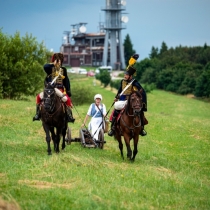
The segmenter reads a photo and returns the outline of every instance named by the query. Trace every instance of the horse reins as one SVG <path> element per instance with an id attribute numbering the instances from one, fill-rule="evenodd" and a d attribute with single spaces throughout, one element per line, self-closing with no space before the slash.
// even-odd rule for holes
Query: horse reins
<path id="1" fill-rule="evenodd" d="M 55 100 L 57 96 L 56 95 L 53 99 L 53 100 L 50 107 L 50 111 L 52 112 L 55 107 Z M 54 91 L 53 90 L 51 94 L 48 94 L 47 91 L 51 89 L 45 89 L 46 95 L 47 93 L 47 98 L 44 98 L 44 102 L 46 99 L 50 99 L 50 96 L 54 93 L 56 92 Z M 50 112 L 45 112 L 47 113 L 47 117 L 52 117 L 59 109 L 62 105 L 62 103 L 60 103 L 60 105 L 56 111 L 51 114 L 48 113 Z"/>
<path id="2" fill-rule="evenodd" d="M 141 117 L 138 115 L 132 114 L 134 115 L 129 114 L 126 110 L 128 116 L 130 117 L 134 117 L 133 122 L 133 126 L 135 127 L 129 127 L 126 123 L 123 118 L 123 116 L 121 116 L 122 121 L 125 127 L 126 127 L 130 130 L 132 130 L 141 126 Z M 136 125 L 135 126 L 134 120 L 135 120 L 137 116 L 138 116 L 140 120 L 138 124 Z M 132 105 L 132 109 L 134 109 L 134 105 Z M 137 100 L 138 102 L 138 99 Z M 134 114 L 134 111 L 133 112 Z"/>

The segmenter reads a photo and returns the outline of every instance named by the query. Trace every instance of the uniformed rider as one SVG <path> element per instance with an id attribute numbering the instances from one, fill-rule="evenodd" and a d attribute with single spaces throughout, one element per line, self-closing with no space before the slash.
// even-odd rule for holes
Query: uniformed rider
<path id="1" fill-rule="evenodd" d="M 114 135 L 116 120 L 119 113 L 124 107 L 129 96 L 132 92 L 133 91 L 140 91 L 142 95 L 142 101 L 143 105 L 142 112 L 141 120 L 142 122 L 143 128 L 140 134 L 140 135 L 144 136 L 148 134 L 147 133 L 144 129 L 144 125 L 148 124 L 148 122 L 144 115 L 144 112 L 147 111 L 147 98 L 146 93 L 142 86 L 140 84 L 136 79 L 133 79 L 133 75 L 135 74 L 136 70 L 133 66 L 133 65 L 138 58 L 139 57 L 138 54 L 134 54 L 131 58 L 129 62 L 129 65 L 124 73 L 124 78 L 121 82 L 120 88 L 119 88 L 114 100 L 115 102 L 114 106 L 115 108 L 112 115 L 111 124 L 111 128 L 108 133 L 109 136 L 113 136 Z"/>
<path id="2" fill-rule="evenodd" d="M 75 119 L 73 117 L 71 108 L 73 107 L 70 97 L 71 97 L 70 81 L 68 77 L 66 68 L 62 66 L 63 61 L 64 57 L 62 53 L 54 53 L 51 60 L 52 63 L 48 63 L 44 65 L 44 71 L 45 71 L 47 75 L 44 82 L 46 84 L 53 81 L 55 83 L 55 87 L 64 95 L 65 95 L 66 102 L 65 103 L 66 105 L 67 121 L 70 122 L 74 123 Z M 43 96 L 43 92 L 39 94 L 38 94 L 36 98 L 36 114 L 33 118 L 33 122 L 35 120 L 40 120 L 40 106 Z"/>

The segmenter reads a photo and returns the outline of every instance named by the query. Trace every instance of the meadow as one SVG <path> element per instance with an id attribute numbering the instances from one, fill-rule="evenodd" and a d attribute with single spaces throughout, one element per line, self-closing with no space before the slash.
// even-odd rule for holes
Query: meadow
<path id="1" fill-rule="evenodd" d="M 12 205 L 13 209 L 34 210 L 67 210 L 71 209 L 90 210 L 118 209 L 126 210 L 133 209 L 150 210 L 175 209 L 186 210 L 193 209 L 206 210 L 210 208 L 210 103 L 187 96 L 182 96 L 159 90 L 155 90 L 147 94 L 148 102 L 148 110 L 145 114 L 148 119 L 149 123 L 145 128 L 149 135 L 139 138 L 138 153 L 134 163 L 121 159 L 117 141 L 105 134 L 106 143 L 103 150 L 84 148 L 77 142 L 73 142 L 58 154 L 54 153 L 50 156 L 47 155 L 46 138 L 40 121 L 32 122 L 32 118 L 35 113 L 35 96 L 22 101 L 6 100 L 0 100 L 0 209 L 3 201 Z M 105 89 L 98 83 L 93 86 L 93 78 L 78 79 L 71 82 L 79 83 L 85 86 L 90 86 L 104 97 L 102 102 L 112 111 L 112 104 L 115 94 L 110 88 Z M 69 124 L 72 132 L 72 137 L 79 137 L 79 130 L 90 104 L 86 104 L 73 108 L 73 113 L 76 120 L 74 124 Z"/>

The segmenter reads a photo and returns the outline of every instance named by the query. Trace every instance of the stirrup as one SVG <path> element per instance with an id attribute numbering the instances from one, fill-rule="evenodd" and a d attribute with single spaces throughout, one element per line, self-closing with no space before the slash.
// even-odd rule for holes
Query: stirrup
<path id="1" fill-rule="evenodd" d="M 114 134 L 114 130 L 110 129 L 112 130 L 109 130 L 108 134 L 109 136 L 113 136 Z"/>
<path id="2" fill-rule="evenodd" d="M 75 119 L 70 117 L 69 115 L 67 118 L 67 122 L 71 122 L 74 123 Z"/>
<path id="3" fill-rule="evenodd" d="M 142 130 L 140 134 L 142 136 L 146 136 L 147 134 L 148 133 L 144 130 Z"/>
<path id="4" fill-rule="evenodd" d="M 37 120 L 38 122 L 40 120 L 39 116 L 37 114 L 33 117 L 33 121 Z"/>

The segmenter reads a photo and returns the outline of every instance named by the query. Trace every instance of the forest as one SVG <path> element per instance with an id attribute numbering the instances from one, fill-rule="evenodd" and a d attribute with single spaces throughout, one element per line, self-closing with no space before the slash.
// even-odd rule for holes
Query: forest
<path id="1" fill-rule="evenodd" d="M 160 50 L 152 45 L 151 52 L 147 58 L 138 62 L 136 62 L 135 67 L 137 70 L 136 79 L 146 86 L 152 87 L 152 89 L 159 89 L 184 95 L 188 94 L 192 94 L 196 97 L 205 98 L 210 98 L 210 46 L 207 45 L 190 47 L 178 46 L 174 48 L 168 48 L 166 43 L 162 42 Z M 31 95 L 35 95 L 43 86 L 43 81 L 44 75 L 43 68 L 43 64 L 49 60 L 51 53 L 45 48 L 44 43 L 38 43 L 35 37 L 27 34 L 23 37 L 21 37 L 18 31 L 12 36 L 4 35 L 0 29 L 0 55 L 1 59 L 0 76 L 0 98 L 20 99 Z M 128 61 L 135 51 L 129 36 L 128 34 L 124 41 L 124 46 L 125 60 Z M 118 84 L 114 84 L 109 75 L 101 75 L 100 80 L 107 86 L 109 83 L 111 87 L 116 87 L 117 89 Z"/>
<path id="2" fill-rule="evenodd" d="M 149 55 L 149 57 L 141 61 L 136 63 L 137 72 L 136 79 L 140 81 L 143 84 L 153 85 L 155 88 L 164 90 L 184 95 L 188 94 L 192 94 L 196 97 L 200 97 L 209 98 L 210 96 L 210 47 L 205 44 L 202 46 L 188 47 L 180 46 L 173 48 L 168 48 L 166 43 L 162 42 L 161 48 L 159 49 L 153 46 Z"/>

